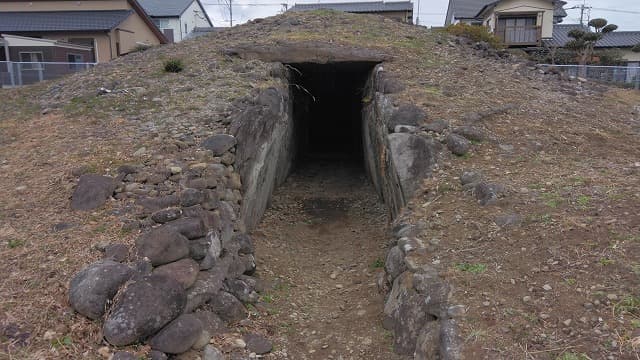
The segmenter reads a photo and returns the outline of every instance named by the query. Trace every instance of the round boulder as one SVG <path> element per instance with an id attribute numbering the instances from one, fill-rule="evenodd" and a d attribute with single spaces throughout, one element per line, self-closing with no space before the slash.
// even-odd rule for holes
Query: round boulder
<path id="1" fill-rule="evenodd" d="M 134 273 L 133 269 L 126 265 L 110 260 L 104 260 L 92 264 L 88 266 L 74 276 L 70 282 L 69 301 L 71 307 L 79 313 L 91 319 L 96 319 L 104 315 L 106 303 L 114 297 L 121 285 L 125 283 Z"/>
<path id="2" fill-rule="evenodd" d="M 124 346 L 137 342 L 154 334 L 183 312 L 186 302 L 186 295 L 182 285 L 174 279 L 159 275 L 149 275 L 129 284 L 114 305 L 104 322 L 103 333 L 108 342 L 116 346 Z"/>
<path id="3" fill-rule="evenodd" d="M 152 265 L 156 266 L 176 261 L 189 256 L 189 248 L 188 239 L 171 226 L 163 226 L 153 229 L 149 232 L 144 234 L 139 238 L 137 243 L 138 249 L 138 253 L 140 257 L 146 257 L 151 261 Z"/>
<path id="4" fill-rule="evenodd" d="M 208 150 L 211 150 L 214 156 L 220 156 L 236 145 L 236 138 L 233 136 L 225 134 L 220 134 L 209 137 L 202 142 L 202 147 Z"/>
<path id="5" fill-rule="evenodd" d="M 151 347 L 156 350 L 171 354 L 179 354 L 187 351 L 194 345 L 199 338 L 203 330 L 203 327 L 199 319 L 194 314 L 183 314 L 170 323 L 154 336 L 150 341 Z"/>
<path id="6" fill-rule="evenodd" d="M 185 258 L 178 261 L 160 266 L 154 269 L 153 273 L 157 275 L 162 275 L 173 278 L 177 281 L 186 289 L 190 287 L 195 283 L 199 270 L 199 264 L 195 261 L 189 258 Z"/>

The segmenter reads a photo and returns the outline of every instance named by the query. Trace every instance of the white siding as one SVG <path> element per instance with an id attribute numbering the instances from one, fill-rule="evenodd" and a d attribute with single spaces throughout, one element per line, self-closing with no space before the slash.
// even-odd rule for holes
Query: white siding
<path id="1" fill-rule="evenodd" d="M 182 33 L 180 27 L 180 18 L 161 17 L 163 18 L 157 17 L 153 18 L 154 23 L 159 24 L 159 28 L 163 34 L 165 29 L 173 29 L 174 42 L 178 42 L 182 40 Z"/>
<path id="2" fill-rule="evenodd" d="M 193 1 L 191 5 L 184 11 L 180 18 L 181 27 L 180 32 L 181 36 L 180 37 L 181 40 L 187 35 L 193 31 L 195 27 L 211 27 L 205 16 L 204 10 L 199 5 L 197 1 Z M 185 30 L 185 24 L 186 26 L 186 33 Z"/>

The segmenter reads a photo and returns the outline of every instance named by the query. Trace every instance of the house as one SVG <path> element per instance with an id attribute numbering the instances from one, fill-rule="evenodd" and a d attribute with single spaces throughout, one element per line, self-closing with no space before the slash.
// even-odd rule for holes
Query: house
<path id="1" fill-rule="evenodd" d="M 105 62 L 128 53 L 141 45 L 154 45 L 167 43 L 167 39 L 147 15 L 136 0 L 96 0 L 74 1 L 46 0 L 20 1 L 0 1 L 0 34 L 13 35 L 34 39 L 52 40 L 60 47 L 67 48 L 72 44 L 93 48 L 91 56 L 82 55 L 82 60 L 88 62 Z M 19 55 L 18 59 L 12 56 L 6 60 L 19 61 L 27 58 L 44 60 L 46 51 L 34 49 L 27 46 L 21 51 L 18 46 L 11 46 Z M 12 39 L 9 43 L 15 43 L 17 39 Z"/>
<path id="2" fill-rule="evenodd" d="M 380 1 L 376 2 L 355 2 L 331 3 L 296 4 L 287 11 L 311 11 L 313 10 L 326 9 L 361 14 L 374 14 L 379 15 L 399 21 L 412 24 L 413 22 L 413 3 L 409 1 L 387 2 Z"/>
<path id="3" fill-rule="evenodd" d="M 33 38 L 14 35 L 0 34 L 0 87 L 29 84 L 48 79 L 52 79 L 90 67 L 94 61 L 93 46 L 88 46 L 68 43 L 56 40 Z M 16 61 L 14 64 L 8 61 Z"/>
<path id="4" fill-rule="evenodd" d="M 631 50 L 635 45 L 640 44 L 640 31 L 612 31 L 614 32 L 604 33 L 601 39 L 595 45 L 594 49 L 618 49 L 623 59 L 629 67 L 636 67 L 640 66 L 640 52 L 635 52 Z M 556 24 L 553 29 L 553 37 L 545 42 L 545 45 L 563 48 L 572 38 L 568 35 L 571 30 L 578 29 L 588 31 L 588 27 L 578 24 Z"/>
<path id="5" fill-rule="evenodd" d="M 179 42 L 189 37 L 197 29 L 214 27 L 200 0 L 138 0 L 140 4 L 151 18 L 155 24 L 164 34 L 170 42 Z"/>
<path id="6" fill-rule="evenodd" d="M 542 40 L 552 38 L 554 24 L 561 22 L 567 15 L 563 8 L 566 2 L 557 0 L 500 0 L 496 1 L 478 0 L 450 0 L 446 20 L 446 25 L 461 22 L 486 26 L 492 32 L 506 45 L 512 47 L 541 46 Z"/>

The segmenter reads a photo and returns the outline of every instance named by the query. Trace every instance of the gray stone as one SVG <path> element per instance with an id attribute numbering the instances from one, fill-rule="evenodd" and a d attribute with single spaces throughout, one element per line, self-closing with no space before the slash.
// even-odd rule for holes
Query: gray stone
<path id="1" fill-rule="evenodd" d="M 465 138 L 459 135 L 455 134 L 449 134 L 446 138 L 447 146 L 450 151 L 456 155 L 460 156 L 465 155 L 469 151 L 471 146 L 471 142 Z"/>
<path id="2" fill-rule="evenodd" d="M 436 133 L 441 133 L 445 130 L 449 128 L 449 122 L 446 121 L 441 119 L 439 119 L 427 124 L 422 128 L 427 131 L 432 131 Z"/>
<path id="3" fill-rule="evenodd" d="M 125 164 L 120 166 L 117 169 L 117 173 L 120 174 L 127 175 L 137 173 L 141 167 L 140 165 Z"/>
<path id="4" fill-rule="evenodd" d="M 204 347 L 203 354 L 203 360 L 225 360 L 223 353 L 211 345 L 208 345 Z"/>
<path id="5" fill-rule="evenodd" d="M 404 253 L 400 250 L 398 246 L 393 246 L 387 254 L 385 265 L 385 269 L 388 276 L 387 280 L 391 283 L 402 273 L 406 270 L 406 266 L 404 260 Z"/>
<path id="6" fill-rule="evenodd" d="M 129 249 L 127 245 L 121 244 L 110 244 L 105 247 L 104 252 L 105 250 L 104 258 L 118 262 L 124 262 L 128 257 L 129 253 Z"/>
<path id="7" fill-rule="evenodd" d="M 189 241 L 189 255 L 192 259 L 197 260 L 202 260 L 206 255 L 209 248 L 209 241 L 205 236 L 204 238 L 200 238 Z"/>
<path id="8" fill-rule="evenodd" d="M 404 104 L 394 111 L 390 119 L 388 124 L 387 124 L 389 131 L 393 131 L 397 125 L 419 126 L 421 122 L 426 119 L 426 115 L 424 111 L 420 108 L 412 104 Z"/>
<path id="9" fill-rule="evenodd" d="M 251 284 L 251 282 L 237 278 L 235 279 L 228 279 L 224 281 L 225 286 L 225 290 L 232 294 L 241 301 L 245 303 L 255 303 L 259 297 L 254 288 L 255 283 Z"/>
<path id="10" fill-rule="evenodd" d="M 246 310 L 243 304 L 238 299 L 228 292 L 222 291 L 212 297 L 209 303 L 211 309 L 225 321 L 231 323 L 239 321 L 246 318 Z"/>
<path id="11" fill-rule="evenodd" d="M 476 183 L 482 180 L 482 174 L 479 172 L 471 170 L 464 170 L 461 176 L 460 177 L 460 181 L 463 186 Z"/>
<path id="12" fill-rule="evenodd" d="M 136 204 L 143 206 L 147 211 L 152 212 L 170 207 L 180 205 L 180 198 L 176 195 L 167 195 L 168 196 L 142 198 L 138 200 Z"/>
<path id="13" fill-rule="evenodd" d="M 237 142 L 235 137 L 230 135 L 224 134 L 218 134 L 208 138 L 203 141 L 201 146 L 207 150 L 211 150 L 214 156 L 220 156 L 222 155 L 236 145 Z"/>
<path id="14" fill-rule="evenodd" d="M 71 204 L 72 210 L 81 210 L 85 211 L 95 209 L 103 205 L 114 193 L 116 186 L 113 178 L 94 174 L 88 174 L 80 176 L 78 184 L 72 196 Z"/>
<path id="15" fill-rule="evenodd" d="M 117 300 L 104 321 L 103 334 L 108 342 L 116 346 L 124 346 L 134 343 L 154 334 L 183 312 L 186 302 L 186 297 L 183 287 L 176 281 L 164 276 L 150 275 L 129 283 Z"/>
<path id="16" fill-rule="evenodd" d="M 183 314 L 171 322 L 151 338 L 150 342 L 151 347 L 156 350 L 171 354 L 179 354 L 187 351 L 194 345 L 199 338 L 203 330 L 203 327 L 199 319 L 193 314 Z"/>
<path id="17" fill-rule="evenodd" d="M 221 258 L 212 269 L 205 271 L 200 271 L 195 283 L 187 292 L 187 299 L 186 312 L 192 312 L 207 302 L 209 302 L 220 290 L 222 288 L 224 279 L 228 277 L 228 267 L 232 260 L 232 256 L 226 256 Z"/>
<path id="18" fill-rule="evenodd" d="M 423 327 L 418 336 L 414 356 L 414 360 L 427 360 L 438 359 L 438 356 L 440 348 L 440 325 L 439 321 L 428 321 Z"/>
<path id="19" fill-rule="evenodd" d="M 271 342 L 265 337 L 259 334 L 252 333 L 248 333 L 243 336 L 243 340 L 244 340 L 246 344 L 246 348 L 250 351 L 259 355 L 265 354 L 271 352 L 273 347 Z"/>
<path id="20" fill-rule="evenodd" d="M 478 141 L 484 141 L 488 138 L 486 134 L 482 129 L 472 126 L 461 126 L 453 129 L 453 133 L 461 136 L 469 140 Z"/>
<path id="21" fill-rule="evenodd" d="M 104 260 L 92 264 L 88 266 L 75 275 L 70 282 L 69 295 L 69 302 L 72 308 L 79 313 L 92 319 L 100 318 L 104 314 L 107 302 L 112 300 L 120 287 L 133 276 L 134 272 L 129 266 L 110 260 Z"/>
<path id="22" fill-rule="evenodd" d="M 110 359 L 113 360 L 138 360 L 138 357 L 134 354 L 129 352 L 123 351 L 116 351 Z"/>
<path id="23" fill-rule="evenodd" d="M 195 189 L 185 189 L 180 193 L 180 197 L 181 205 L 185 207 L 188 207 L 200 204 L 204 201 L 204 195 L 202 191 Z"/>
<path id="24" fill-rule="evenodd" d="M 442 280 L 435 269 L 431 267 L 423 267 L 422 271 L 413 274 L 412 283 L 416 292 L 424 297 L 423 305 L 423 310 L 429 315 L 439 318 L 445 318 L 448 313 L 448 302 L 450 291 L 449 285 Z"/>
<path id="25" fill-rule="evenodd" d="M 211 336 L 215 336 L 221 334 L 226 333 L 228 330 L 223 320 L 215 313 L 211 311 L 201 311 L 194 313 L 198 318 L 201 322 L 204 330 L 210 334 Z"/>
<path id="26" fill-rule="evenodd" d="M 462 358 L 461 343 L 460 337 L 459 339 L 457 321 L 454 319 L 444 319 L 440 321 L 440 345 L 439 354 L 441 360 L 458 360 Z"/>
<path id="27" fill-rule="evenodd" d="M 148 258 L 153 265 L 156 266 L 176 261 L 186 257 L 189 255 L 188 239 L 179 233 L 173 228 L 164 224 L 162 227 L 155 228 L 141 236 L 136 243 L 139 257 Z"/>
<path id="28" fill-rule="evenodd" d="M 396 125 L 393 131 L 393 132 L 398 133 L 414 133 L 418 132 L 419 128 L 415 126 L 405 125 Z"/>
<path id="29" fill-rule="evenodd" d="M 152 350 L 149 354 L 151 360 L 167 360 L 168 358 L 168 356 L 164 353 L 156 350 Z"/>
<path id="30" fill-rule="evenodd" d="M 498 187 L 496 184 L 492 184 L 484 182 L 480 182 L 475 185 L 473 192 L 479 204 L 483 206 L 493 204 L 497 201 L 498 193 Z"/>
<path id="31" fill-rule="evenodd" d="M 202 218 L 191 218 L 183 217 L 174 221 L 167 223 L 167 225 L 171 227 L 184 236 L 189 239 L 195 239 L 203 237 L 207 234 L 206 228 Z"/>
<path id="32" fill-rule="evenodd" d="M 384 71 L 378 71 L 377 74 L 378 78 L 376 84 L 377 90 L 385 94 L 398 93 L 404 90 L 405 88 L 404 84 L 394 75 L 392 75 Z"/>
<path id="33" fill-rule="evenodd" d="M 163 224 L 177 219 L 182 216 L 182 208 L 168 208 L 166 209 L 160 210 L 153 213 L 151 217 L 154 222 Z"/>
<path id="34" fill-rule="evenodd" d="M 403 355 L 413 355 L 415 351 L 418 337 L 424 323 L 431 320 L 424 309 L 424 296 L 416 292 L 412 287 L 412 282 L 413 274 L 406 272 L 396 278 L 393 284 L 392 289 L 388 296 L 384 309 L 386 317 L 384 324 L 386 328 L 392 329 L 394 334 L 394 352 Z"/>
<path id="35" fill-rule="evenodd" d="M 183 259 L 154 268 L 153 273 L 157 275 L 163 275 L 172 278 L 182 285 L 184 289 L 187 289 L 195 283 L 199 270 L 199 264 L 191 259 Z"/>
<path id="36" fill-rule="evenodd" d="M 431 169 L 435 162 L 435 156 L 437 152 L 437 145 L 420 136 L 414 134 L 398 133 L 388 134 L 388 138 L 393 164 L 399 177 L 405 198 L 410 198 L 422 182 L 422 179 L 431 174 Z"/>
<path id="37" fill-rule="evenodd" d="M 205 270 L 209 269 L 213 267 L 220 256 L 222 252 L 222 245 L 217 231 L 212 231 L 206 236 L 206 240 L 208 244 L 208 247 L 206 251 L 205 256 L 200 265 L 201 269 Z"/>
<path id="38" fill-rule="evenodd" d="M 521 224 L 522 218 L 520 215 L 516 214 L 503 214 L 505 215 L 500 215 L 496 216 L 495 221 L 496 224 L 501 227 L 513 226 Z"/>
<path id="39" fill-rule="evenodd" d="M 244 233 L 240 233 L 235 235 L 234 236 L 232 241 L 238 244 L 239 246 L 238 253 L 241 254 L 253 254 L 254 252 L 254 247 L 253 242 L 249 234 Z"/>

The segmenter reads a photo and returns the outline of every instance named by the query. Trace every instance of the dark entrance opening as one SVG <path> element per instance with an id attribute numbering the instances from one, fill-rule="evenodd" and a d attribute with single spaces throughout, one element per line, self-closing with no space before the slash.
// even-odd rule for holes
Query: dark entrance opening
<path id="1" fill-rule="evenodd" d="M 289 64 L 292 76 L 291 93 L 293 97 L 293 115 L 296 132 L 297 152 L 297 164 L 305 163 L 316 160 L 329 161 L 343 161 L 363 163 L 362 128 L 362 106 L 366 82 L 376 62 L 338 62 L 329 64 L 306 63 Z"/>

